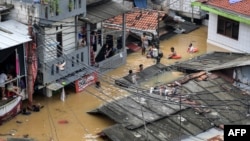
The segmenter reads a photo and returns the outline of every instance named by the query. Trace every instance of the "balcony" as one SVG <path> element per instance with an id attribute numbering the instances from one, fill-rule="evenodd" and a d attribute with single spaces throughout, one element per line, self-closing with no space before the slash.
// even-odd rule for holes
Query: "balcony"
<path id="1" fill-rule="evenodd" d="M 86 67 L 88 63 L 88 54 L 87 47 L 76 50 L 69 54 L 56 58 L 53 60 L 47 62 L 43 62 L 43 68 L 42 72 L 43 72 L 42 82 L 39 83 L 46 84 L 60 80 L 65 81 L 68 83 L 70 83 L 78 79 L 82 76 L 87 73 L 87 71 Z M 56 65 L 64 63 L 66 63 L 65 64 L 62 70 Z"/>

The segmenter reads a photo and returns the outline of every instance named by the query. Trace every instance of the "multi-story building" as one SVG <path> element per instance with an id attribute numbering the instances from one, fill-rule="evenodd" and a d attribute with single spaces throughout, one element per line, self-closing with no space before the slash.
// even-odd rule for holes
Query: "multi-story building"
<path id="1" fill-rule="evenodd" d="M 43 0 L 39 1 L 31 0 L 7 0 L 4 2 L 9 3 L 14 5 L 14 9 L 10 13 L 9 19 L 14 19 L 23 23 L 32 25 L 33 29 L 34 43 L 36 43 L 36 52 L 34 52 L 37 57 L 37 62 L 33 59 L 31 63 L 38 63 L 38 72 L 36 84 L 39 84 L 39 86 L 50 88 L 49 85 L 57 86 L 61 87 L 61 85 L 53 85 L 58 83 L 62 84 L 69 84 L 73 82 L 86 74 L 91 72 L 86 69 L 89 64 L 89 52 L 90 52 L 88 47 L 83 48 L 79 48 L 77 40 L 78 34 L 78 16 L 86 16 L 86 0 Z"/>
<path id="2" fill-rule="evenodd" d="M 249 37 L 250 35 L 250 1 L 243 1 L 215 0 L 209 0 L 208 1 L 200 2 L 196 1 L 198 2 L 191 3 L 195 6 L 199 6 L 202 10 L 210 12 L 209 13 L 208 32 L 208 37 L 207 42 L 223 48 L 230 51 L 237 52 L 242 52 L 249 53 L 250 51 L 249 45 L 250 43 Z"/>
<path id="3" fill-rule="evenodd" d="M 77 81 L 82 78 L 86 79 L 90 76 L 97 77 L 92 73 L 98 71 L 104 72 L 108 69 L 103 69 L 103 66 L 117 67 L 125 63 L 126 57 L 126 51 L 125 49 L 121 52 L 95 65 L 95 55 L 92 50 L 93 44 L 93 34 L 90 32 L 98 29 L 103 30 L 100 27 L 102 21 L 127 11 L 120 5 L 109 0 L 33 0 L 7 0 L 4 2 L 14 5 L 14 8 L 9 15 L 7 19 L 14 19 L 23 23 L 32 25 L 33 29 L 33 41 L 36 45 L 32 58 L 38 58 L 36 59 L 32 59 L 33 66 L 38 65 L 36 83 L 37 88 L 46 88 L 47 96 L 51 96 L 53 90 L 57 90 L 68 84 L 80 83 L 76 86 L 80 87 L 79 84 L 86 85 L 87 81 Z M 100 43 L 100 49 L 104 39 L 103 32 L 100 32 L 95 42 Z M 84 36 L 85 40 L 85 45 L 80 44 Z M 89 13 L 87 16 L 87 4 Z M 32 73 L 36 73 L 33 68 Z M 118 34 L 122 34 L 121 30 Z M 114 6 L 111 9 L 110 6 Z M 109 33 L 105 33 L 106 36 Z M 98 19 L 98 21 L 94 20 Z"/>

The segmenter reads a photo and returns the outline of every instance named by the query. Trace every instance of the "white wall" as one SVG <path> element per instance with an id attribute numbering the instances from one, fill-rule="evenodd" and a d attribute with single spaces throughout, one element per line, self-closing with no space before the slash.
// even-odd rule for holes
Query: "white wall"
<path id="1" fill-rule="evenodd" d="M 217 33 L 217 19 L 218 21 L 217 15 L 211 13 L 209 14 L 208 31 L 208 35 L 207 42 L 223 48 L 233 52 L 239 52 L 250 53 L 250 25 L 245 25 L 247 24 L 240 23 L 239 32 L 239 36 L 238 40 L 232 39 L 228 37 L 218 34 Z"/>
<path id="2" fill-rule="evenodd" d="M 18 1 L 6 0 L 7 3 L 12 3 L 14 5 L 14 9 L 12 10 L 11 11 L 10 16 L 9 14 L 9 19 L 14 19 L 20 22 L 24 23 L 28 23 L 28 19 L 29 15 L 34 17 L 38 17 L 38 9 L 36 4 L 34 5 L 27 3 L 20 2 Z"/>
<path id="3" fill-rule="evenodd" d="M 250 94 L 250 73 L 249 75 L 250 66 L 244 66 L 242 67 L 236 68 L 234 71 L 234 80 L 236 80 L 233 84 L 237 87 L 242 89 L 246 91 L 247 91 L 248 94 Z"/>

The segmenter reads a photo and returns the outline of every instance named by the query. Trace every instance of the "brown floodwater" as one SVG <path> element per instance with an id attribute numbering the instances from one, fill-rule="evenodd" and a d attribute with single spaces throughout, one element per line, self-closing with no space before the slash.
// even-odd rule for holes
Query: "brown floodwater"
<path id="1" fill-rule="evenodd" d="M 118 68 L 107 73 L 100 79 L 101 83 L 101 89 L 97 89 L 93 86 L 88 87 L 84 92 L 78 93 L 74 93 L 73 86 L 67 89 L 66 90 L 66 97 L 65 101 L 60 101 L 60 92 L 54 93 L 51 98 L 44 96 L 35 96 L 34 101 L 41 103 L 45 107 L 39 112 L 34 112 L 30 115 L 24 115 L 20 114 L 14 118 L 0 126 L 0 135 L 3 134 L 13 133 L 15 136 L 0 136 L 0 141 L 5 140 L 9 137 L 19 138 L 25 136 L 25 135 L 38 141 L 104 141 L 96 135 L 106 128 L 115 124 L 115 122 L 104 116 L 99 116 L 86 113 L 95 109 L 103 104 L 128 95 L 126 91 L 116 88 L 112 82 L 114 79 L 122 77 L 128 74 L 128 70 L 133 69 L 135 72 L 138 68 L 139 64 L 144 64 L 144 67 L 148 67 L 156 63 L 154 59 L 148 59 L 139 52 L 129 54 L 127 60 L 126 64 Z M 227 51 L 206 43 L 207 35 L 207 27 L 204 26 L 188 34 L 179 34 L 167 40 L 161 41 L 160 48 L 164 55 L 164 56 L 161 60 L 161 64 L 168 65 L 178 61 L 183 61 L 208 52 L 215 51 Z M 158 76 L 149 80 L 148 82 L 144 82 L 140 85 L 147 88 L 158 83 L 162 83 L 167 81 L 171 81 L 183 75 L 181 72 L 165 72 Z M 177 53 L 183 57 L 177 60 L 171 59 L 167 59 L 167 55 L 168 55 L 172 46 L 176 49 Z M 199 52 L 192 54 L 187 53 L 187 46 L 192 42 L 194 46 L 199 48 Z"/>

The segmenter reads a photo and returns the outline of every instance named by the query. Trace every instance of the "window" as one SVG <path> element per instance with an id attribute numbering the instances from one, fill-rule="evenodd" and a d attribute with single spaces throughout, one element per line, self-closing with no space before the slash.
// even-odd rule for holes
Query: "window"
<path id="1" fill-rule="evenodd" d="M 82 4 L 81 0 L 78 1 L 79 8 L 81 8 L 81 2 Z"/>
<path id="2" fill-rule="evenodd" d="M 221 34 L 234 39 L 238 40 L 239 30 L 239 22 L 234 21 L 224 17 L 218 16 L 217 31 L 218 34 Z"/>

